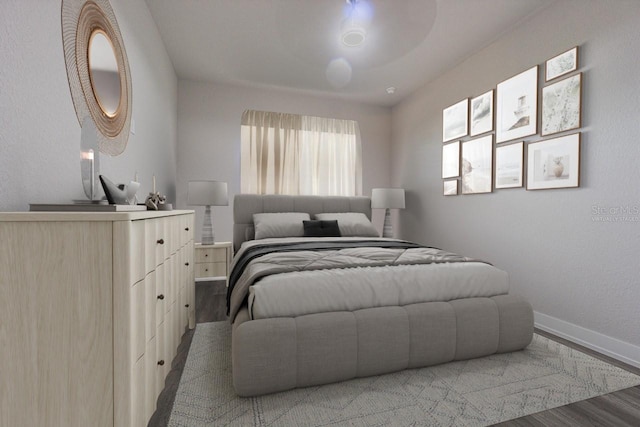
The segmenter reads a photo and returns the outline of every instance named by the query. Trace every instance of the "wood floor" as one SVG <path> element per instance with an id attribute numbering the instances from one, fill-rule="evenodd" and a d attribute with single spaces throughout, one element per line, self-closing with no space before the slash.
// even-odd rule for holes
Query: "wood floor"
<path id="1" fill-rule="evenodd" d="M 640 426 L 640 386 L 638 386 L 572 404 L 497 424 L 504 427 L 531 427 L 568 426 L 582 427 L 593 426 Z M 158 399 L 158 406 L 149 423 L 149 427 L 163 427 L 167 425 L 194 331 L 190 330 L 184 334 L 176 356 L 172 363 L 172 369 L 166 380 L 164 389 Z M 196 319 L 198 323 L 226 320 L 226 290 L 224 281 L 196 283 Z M 540 330 L 535 330 L 539 334 L 596 357 L 634 373 L 640 375 L 640 369 L 625 364 Z"/>

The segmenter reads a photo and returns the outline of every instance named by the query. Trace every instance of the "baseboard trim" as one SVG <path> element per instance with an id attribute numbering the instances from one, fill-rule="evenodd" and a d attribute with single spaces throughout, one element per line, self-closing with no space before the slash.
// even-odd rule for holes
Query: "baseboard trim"
<path id="1" fill-rule="evenodd" d="M 535 327 L 588 348 L 597 352 L 613 358 L 630 365 L 640 368 L 640 347 L 605 335 L 545 314 L 534 311 L 534 319 Z"/>

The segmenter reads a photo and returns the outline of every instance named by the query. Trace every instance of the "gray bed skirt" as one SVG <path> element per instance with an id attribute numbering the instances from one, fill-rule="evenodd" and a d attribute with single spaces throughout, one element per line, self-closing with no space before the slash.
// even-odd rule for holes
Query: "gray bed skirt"
<path id="1" fill-rule="evenodd" d="M 489 298 L 468 298 L 449 301 L 365 309 L 352 312 L 334 312 L 306 315 L 297 317 L 250 320 L 246 307 L 239 313 L 233 325 L 232 346 L 233 379 L 236 392 L 241 396 L 251 396 L 393 372 L 405 369 L 422 367 L 523 349 L 531 342 L 533 335 L 533 313 L 531 305 L 521 297 L 510 295 L 501 295 Z"/>

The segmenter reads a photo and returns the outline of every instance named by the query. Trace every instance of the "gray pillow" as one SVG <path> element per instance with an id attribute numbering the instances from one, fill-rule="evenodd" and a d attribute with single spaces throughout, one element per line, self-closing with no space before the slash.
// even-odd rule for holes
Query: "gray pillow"
<path id="1" fill-rule="evenodd" d="M 379 237 L 379 234 L 375 227 L 364 213 L 348 212 L 350 213 L 329 213 L 315 214 L 315 219 L 320 220 L 337 220 L 341 235 L 344 237 Z"/>
<path id="2" fill-rule="evenodd" d="M 311 220 L 308 213 L 289 212 L 287 213 L 265 213 L 253 214 L 253 218 L 255 231 L 255 240 L 259 239 L 285 237 L 304 237 L 303 220 Z"/>

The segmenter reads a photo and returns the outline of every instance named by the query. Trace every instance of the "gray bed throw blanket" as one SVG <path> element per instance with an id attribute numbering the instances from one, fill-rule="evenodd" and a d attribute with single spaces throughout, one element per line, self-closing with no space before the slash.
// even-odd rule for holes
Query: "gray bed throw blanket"
<path id="1" fill-rule="evenodd" d="M 364 239 L 362 240 L 323 240 L 257 244 L 239 252 L 230 275 L 227 297 L 227 313 L 232 324 L 241 307 L 246 301 L 250 286 L 261 278 L 269 275 L 289 272 L 364 267 L 461 262 L 483 262 L 438 249 L 400 240 L 374 240 Z M 381 252 L 379 248 L 388 249 Z"/>

